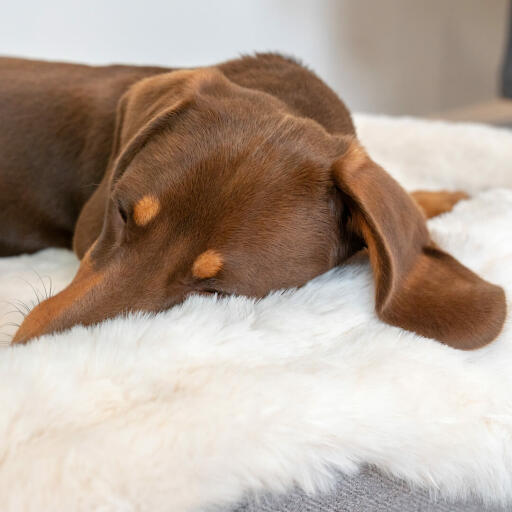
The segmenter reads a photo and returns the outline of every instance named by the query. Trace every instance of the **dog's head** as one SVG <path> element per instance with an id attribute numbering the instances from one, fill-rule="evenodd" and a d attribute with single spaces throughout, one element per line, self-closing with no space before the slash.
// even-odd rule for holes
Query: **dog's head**
<path id="1" fill-rule="evenodd" d="M 382 169 L 371 160 L 353 137 L 329 134 L 317 122 L 294 115 L 275 97 L 233 84 L 217 69 L 203 69 L 158 75 L 135 84 L 120 100 L 111 160 L 104 179 L 81 213 L 76 229 L 74 247 L 82 262 L 74 281 L 64 291 L 40 304 L 29 314 L 13 339 L 19 342 L 79 324 L 89 325 L 130 310 L 161 311 L 181 302 L 191 293 L 240 294 L 260 298 L 272 290 L 299 286 L 335 266 L 363 247 L 368 249 L 376 284 L 376 311 L 383 320 L 459 348 L 477 348 L 491 341 L 499 333 L 506 313 L 503 290 L 484 281 L 431 243 L 423 216 L 405 191 Z"/>

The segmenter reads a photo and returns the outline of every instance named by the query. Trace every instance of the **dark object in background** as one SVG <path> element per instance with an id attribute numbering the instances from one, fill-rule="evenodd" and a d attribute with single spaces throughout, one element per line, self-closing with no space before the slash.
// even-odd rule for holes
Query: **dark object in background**
<path id="1" fill-rule="evenodd" d="M 503 77 L 502 92 L 504 96 L 508 98 L 512 98 L 512 1 L 509 10 L 509 26 L 508 43 L 503 71 Z"/>

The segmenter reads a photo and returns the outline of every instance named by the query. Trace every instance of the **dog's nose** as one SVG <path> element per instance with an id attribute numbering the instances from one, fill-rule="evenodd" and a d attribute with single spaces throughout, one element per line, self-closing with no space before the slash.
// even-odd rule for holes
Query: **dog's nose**
<path id="1" fill-rule="evenodd" d="M 22 344 L 40 336 L 66 328 L 66 317 L 65 313 L 68 308 L 73 302 L 73 294 L 74 296 L 73 283 L 69 287 L 59 294 L 44 301 L 37 305 L 26 317 L 16 332 L 11 343 L 16 344 Z"/>
<path id="2" fill-rule="evenodd" d="M 29 314 L 18 329 L 12 339 L 11 343 L 16 344 L 23 344 L 48 332 L 51 322 L 51 317 L 43 312 L 41 313 L 37 311 L 41 304 L 34 308 Z"/>

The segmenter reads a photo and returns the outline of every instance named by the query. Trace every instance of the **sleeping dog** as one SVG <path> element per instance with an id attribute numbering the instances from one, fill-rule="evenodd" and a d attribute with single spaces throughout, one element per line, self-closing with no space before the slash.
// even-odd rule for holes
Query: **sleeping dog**
<path id="1" fill-rule="evenodd" d="M 311 72 L 292 59 L 273 54 L 263 54 L 196 69 L 119 66 L 95 67 L 4 58 L 0 62 L 0 255 L 6 256 L 53 247 L 72 247 L 82 262 L 75 278 L 66 289 L 36 306 L 26 317 L 12 341 L 19 343 L 78 324 L 90 325 L 130 310 L 158 312 L 182 302 L 190 294 L 238 294 L 260 298 L 273 290 L 299 286 L 342 262 L 361 249 L 367 250 L 374 276 L 376 313 L 385 322 L 462 349 L 475 349 L 492 341 L 500 331 L 506 314 L 504 290 L 483 280 L 435 245 L 430 239 L 424 218 L 449 210 L 464 194 L 444 192 L 417 192 L 410 195 L 369 157 L 358 141 L 349 112 L 333 91 Z"/>

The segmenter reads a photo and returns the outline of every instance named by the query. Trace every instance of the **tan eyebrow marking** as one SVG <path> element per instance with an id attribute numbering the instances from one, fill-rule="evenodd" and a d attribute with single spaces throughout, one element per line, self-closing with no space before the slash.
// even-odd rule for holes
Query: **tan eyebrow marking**
<path id="1" fill-rule="evenodd" d="M 160 202 L 157 198 L 151 195 L 145 195 L 135 204 L 133 212 L 133 218 L 136 224 L 140 226 L 144 226 L 154 219 L 159 212 L 161 207 Z"/>
<path id="2" fill-rule="evenodd" d="M 223 263 L 222 255 L 218 252 L 212 249 L 208 249 L 199 255 L 194 262 L 192 268 L 192 272 L 195 277 L 202 279 L 210 278 L 216 275 L 221 270 Z"/>

